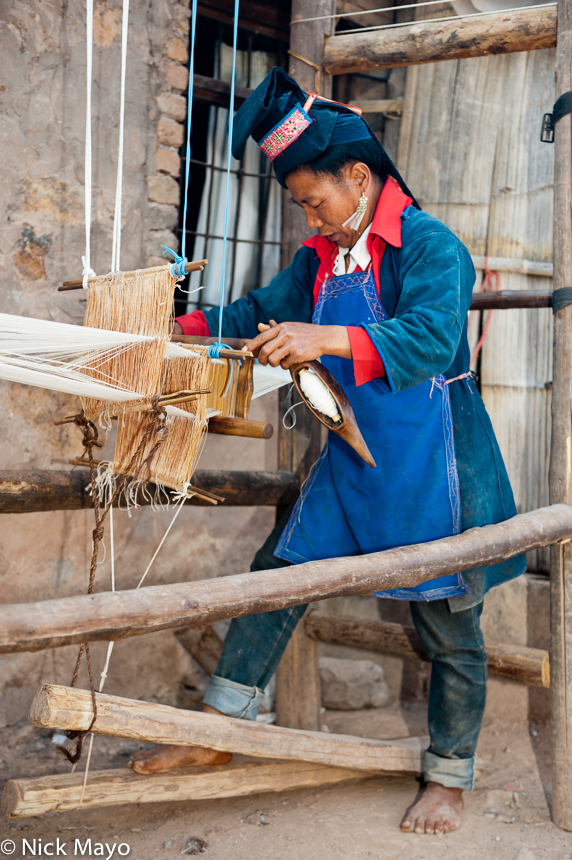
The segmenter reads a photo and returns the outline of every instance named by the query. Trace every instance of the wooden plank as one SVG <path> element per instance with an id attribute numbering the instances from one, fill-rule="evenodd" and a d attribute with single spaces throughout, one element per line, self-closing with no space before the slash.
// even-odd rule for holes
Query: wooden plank
<path id="1" fill-rule="evenodd" d="M 401 116 L 403 109 L 403 99 L 400 98 L 396 99 L 357 99 L 355 103 L 357 107 L 361 108 L 362 114 L 381 113 L 385 113 L 397 117 Z"/>
<path id="2" fill-rule="evenodd" d="M 572 542 L 562 542 L 553 548 L 551 555 L 551 651 L 552 693 L 551 697 L 553 816 L 554 823 L 563 829 L 572 830 Z M 558 311 L 554 316 L 552 411 L 552 431 L 549 480 L 551 499 L 571 504 L 572 495 L 572 305 Z M 566 115 L 555 126 L 554 219 L 554 289 L 569 287 L 572 283 L 572 213 L 570 204 L 572 189 L 572 116 Z M 556 56 L 556 98 L 572 88 L 572 0 L 558 0 L 558 40 Z"/>
<path id="3" fill-rule="evenodd" d="M 422 21 L 395 28 L 334 36 L 326 40 L 324 52 L 324 68 L 328 74 L 333 75 L 475 57 L 516 52 L 524 52 L 553 47 L 556 43 L 557 14 L 554 5 L 542 8 L 508 10 L 500 12 L 432 22 Z"/>
<path id="4" fill-rule="evenodd" d="M 417 737 L 396 741 L 385 741 L 278 727 L 249 721 L 133 700 L 96 693 L 97 717 L 91 729 L 93 733 L 160 744 L 174 744 L 186 746 L 198 746 L 256 757 L 308 762 L 378 773 L 421 773 L 421 742 Z M 31 706 L 30 721 L 38 727 L 77 731 L 90 729 L 93 714 L 90 691 L 54 685 L 44 685 L 38 690 Z"/>
<path id="5" fill-rule="evenodd" d="M 319 669 L 319 650 L 318 641 L 307 636 L 303 620 L 298 623 L 289 641 L 276 673 L 275 709 L 277 725 L 295 729 L 320 730 L 321 696 Z"/>
<path id="6" fill-rule="evenodd" d="M 572 506 L 560 504 L 513 517 L 501 523 L 472 529 L 458 535 L 430 542 L 353 557 L 321 560 L 272 570 L 252 572 L 194 582 L 144 587 L 137 590 L 96 593 L 33 603 L 0 606 L 0 653 L 31 651 L 97 640 L 118 640 L 159 630 L 200 624 L 308 603 L 314 600 L 355 594 L 368 595 L 380 590 L 411 587 L 440 576 L 488 565 L 538 547 L 551 545 L 560 540 L 572 538 Z"/>
<path id="7" fill-rule="evenodd" d="M 296 789 L 311 789 L 376 776 L 370 772 L 328 766 L 307 762 L 263 761 L 234 761 L 219 767 L 189 767 L 164 773 L 140 775 L 127 768 L 90 772 L 81 808 L 87 809 L 129 804 L 207 800 L 253 795 L 264 792 L 279 792 Z M 20 818 L 42 815 L 46 813 L 71 811 L 77 808 L 81 797 L 84 775 L 82 771 L 30 779 L 15 779 L 7 782 L 2 795 L 1 810 L 8 818 Z"/>
<path id="8" fill-rule="evenodd" d="M 51 470 L 0 470 L 0 513 L 27 513 L 44 511 L 85 509 L 94 506 L 88 491 L 89 473 L 84 469 L 77 469 L 72 472 Z M 288 505 L 299 493 L 299 480 L 292 473 L 262 471 L 258 472 L 203 470 L 198 469 L 194 474 L 192 483 L 209 492 L 216 492 L 225 497 L 225 506 L 274 506 L 278 504 Z M 184 504 L 203 506 L 209 504 L 205 500 L 193 498 Z M 149 496 L 138 496 L 139 505 L 149 505 Z M 150 485 L 150 496 L 154 485 Z"/>
<path id="9" fill-rule="evenodd" d="M 425 662 L 430 662 L 413 627 L 379 621 L 364 621 L 350 617 L 322 615 L 316 611 L 306 616 L 305 627 L 308 636 L 318 641 L 363 649 L 410 659 L 419 659 Z M 548 652 L 540 649 L 492 643 L 486 643 L 488 666 L 490 674 L 530 686 L 550 688 L 550 665 Z"/>

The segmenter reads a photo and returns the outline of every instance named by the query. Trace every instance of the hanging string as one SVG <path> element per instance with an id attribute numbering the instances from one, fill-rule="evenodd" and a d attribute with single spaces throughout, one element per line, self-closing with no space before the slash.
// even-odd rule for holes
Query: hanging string
<path id="1" fill-rule="evenodd" d="M 127 43 L 129 8 L 129 0 L 123 0 L 122 31 L 121 66 L 119 137 L 118 156 L 113 234 L 111 272 L 120 271 L 121 239 L 122 200 L 123 163 L 124 141 L 125 97 L 126 81 Z"/>
<path id="2" fill-rule="evenodd" d="M 186 134 L 185 169 L 184 196 L 181 241 L 181 251 L 180 255 L 162 244 L 163 254 L 169 253 L 174 257 L 174 262 L 171 267 L 171 275 L 180 281 L 186 277 L 186 266 L 188 262 L 186 255 L 186 249 L 188 198 L 191 157 L 191 137 L 192 115 L 194 84 L 195 43 L 196 31 L 197 3 L 192 1 L 191 18 L 191 27 L 189 73 Z"/>
<path id="3" fill-rule="evenodd" d="M 500 287 L 500 275 L 498 271 L 490 270 L 488 266 L 488 256 L 485 256 L 485 262 L 484 277 L 479 292 L 485 292 L 486 285 L 489 285 L 491 291 L 498 291 Z M 470 359 L 470 366 L 474 366 L 488 333 L 491 321 L 493 310 L 491 309 L 489 313 L 481 335 Z M 473 320 L 477 316 L 474 314 L 469 324 L 467 333 L 469 333 Z"/>
<path id="4" fill-rule="evenodd" d="M 219 304 L 218 340 L 221 341 L 222 335 L 222 329 L 223 309 L 225 300 L 226 258 L 228 233 L 229 204 L 232 146 L 234 115 L 236 71 L 237 42 L 239 11 L 239 0 L 234 0 L 233 43 L 231 84 L 230 97 L 228 131 L 225 206 L 221 273 L 221 282 Z"/>
<path id="5" fill-rule="evenodd" d="M 88 277 L 95 277 L 95 273 L 91 267 L 90 254 L 91 213 L 92 205 L 92 151 L 91 128 L 91 107 L 92 73 L 93 23 L 93 0 L 86 0 L 86 105 L 85 172 L 85 252 L 81 259 L 83 265 L 82 276 L 82 283 L 83 289 L 87 289 Z"/>

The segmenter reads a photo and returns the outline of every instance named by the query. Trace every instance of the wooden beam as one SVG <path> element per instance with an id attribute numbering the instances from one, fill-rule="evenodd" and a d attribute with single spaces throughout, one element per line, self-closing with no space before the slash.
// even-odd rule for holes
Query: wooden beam
<path id="1" fill-rule="evenodd" d="M 572 831 L 572 543 L 565 540 L 554 546 L 551 555 L 551 658 L 552 690 L 551 701 L 553 820 L 556 826 Z M 552 409 L 552 428 L 549 483 L 551 501 L 570 504 L 572 500 L 572 306 L 568 305 L 554 313 Z M 555 126 L 554 223 L 554 290 L 572 285 L 572 123 L 570 115 L 565 115 Z M 558 0 L 558 41 L 556 55 L 556 98 L 572 89 L 572 0 Z"/>
<path id="2" fill-rule="evenodd" d="M 475 310 L 552 307 L 552 290 L 545 291 L 499 291 L 491 292 L 473 293 L 473 299 L 470 309 Z"/>
<path id="3" fill-rule="evenodd" d="M 380 590 L 411 587 L 444 575 L 493 564 L 527 551 L 572 538 L 572 506 L 560 504 L 519 515 L 497 524 L 471 529 L 458 535 L 430 542 L 353 557 L 314 561 L 282 568 L 190 582 L 144 587 L 137 590 L 98 593 L 24 604 L 0 606 L 0 653 L 41 650 L 70 644 L 101 640 L 117 640 L 165 629 L 210 623 L 217 620 L 263 612 L 328 598 L 355 594 L 368 595 Z"/>
<path id="4" fill-rule="evenodd" d="M 429 660 L 413 627 L 379 621 L 367 621 L 349 617 L 323 615 L 317 612 L 312 612 L 306 617 L 305 624 L 306 635 L 318 641 L 347 646 L 412 659 L 419 659 L 425 662 Z M 550 665 L 548 652 L 543 650 L 517 646 L 486 643 L 488 666 L 490 674 L 530 686 L 550 688 Z"/>
<path id="5" fill-rule="evenodd" d="M 84 469 L 77 469 L 72 472 L 51 470 L 0 470 L 0 513 L 25 513 L 92 508 L 93 503 L 87 488 L 89 484 L 89 472 Z M 292 473 L 263 471 L 257 472 L 235 471 L 198 470 L 193 475 L 193 484 L 209 492 L 216 492 L 225 497 L 225 506 L 274 506 L 278 504 L 289 504 L 299 493 L 299 480 Z M 184 504 L 203 506 L 209 504 L 204 500 L 193 498 Z M 137 502 L 141 505 L 149 505 L 149 498 L 140 495 Z M 149 490 L 153 495 L 153 484 Z"/>
<path id="6" fill-rule="evenodd" d="M 82 809 L 87 809 L 135 803 L 174 802 L 217 799 L 244 796 L 265 792 L 278 792 L 295 789 L 310 789 L 355 780 L 375 777 L 373 773 L 306 762 L 266 761 L 239 761 L 217 767 L 189 767 L 164 773 L 140 775 L 127 768 L 90 772 L 82 802 Z M 15 779 L 7 782 L 2 795 L 1 810 L 9 819 L 37 816 L 50 812 L 76 811 L 81 797 L 84 777 L 83 772 L 45 776 L 31 779 Z"/>
<path id="7" fill-rule="evenodd" d="M 289 26 L 288 8 L 286 4 L 264 2 L 264 0 L 250 0 L 245 9 L 241 7 L 239 21 L 239 30 L 246 30 L 272 38 L 288 44 L 289 40 Z M 234 19 L 234 8 L 232 0 L 199 0 L 197 7 L 197 12 L 199 16 L 212 19 L 232 26 Z"/>
<path id="8" fill-rule="evenodd" d="M 230 83 L 221 80 L 208 77 L 202 75 L 194 74 L 193 79 L 193 97 L 196 101 L 229 108 L 230 102 Z M 235 86 L 235 109 L 238 109 L 251 94 L 253 90 L 246 87 Z"/>
<path id="9" fill-rule="evenodd" d="M 464 18 L 431 22 L 423 21 L 388 29 L 334 36 L 326 40 L 324 52 L 324 68 L 328 74 L 333 75 L 457 59 L 540 49 L 554 47 L 556 43 L 557 15 L 555 5 L 541 8 L 516 9 Z"/>
<path id="10" fill-rule="evenodd" d="M 192 711 L 97 693 L 97 717 L 91 729 L 93 733 L 159 744 L 174 744 L 186 746 L 198 746 L 256 757 L 308 762 L 376 773 L 421 773 L 421 739 L 413 738 L 396 741 L 385 741 L 278 727 L 245 720 Z M 38 690 L 31 706 L 30 721 L 38 727 L 77 731 L 89 730 L 93 716 L 91 692 L 57 685 L 45 685 Z"/>

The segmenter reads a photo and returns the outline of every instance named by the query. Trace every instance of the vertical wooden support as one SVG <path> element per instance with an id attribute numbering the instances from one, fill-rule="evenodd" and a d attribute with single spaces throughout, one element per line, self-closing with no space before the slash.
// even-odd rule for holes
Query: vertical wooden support
<path id="1" fill-rule="evenodd" d="M 317 644 L 306 636 L 301 622 L 293 635 L 280 664 L 276 677 L 276 718 L 278 725 L 294 728 L 317 730 L 319 726 L 320 701 Z M 287 388 L 280 389 L 280 418 L 278 434 L 278 469 L 297 473 L 302 483 L 319 455 L 321 444 L 321 426 L 308 409 L 303 406 L 296 408 L 296 427 L 290 431 L 283 429 L 281 417 L 284 413 Z M 305 23 L 291 26 L 290 51 L 321 67 L 323 54 L 324 38 L 331 32 L 332 20 Z M 290 195 L 286 192 L 283 197 L 282 267 L 288 266 L 303 240 L 313 232 L 308 229 L 303 212 L 290 202 Z M 331 77 L 321 72 L 316 80 L 316 71 L 310 64 L 290 56 L 289 72 L 305 90 L 316 91 L 317 84 L 321 95 L 331 98 Z M 292 20 L 309 17 L 334 14 L 334 0 L 292 0 Z"/>
<path id="2" fill-rule="evenodd" d="M 553 797 L 552 815 L 554 823 L 563 829 L 572 830 L 572 542 L 556 544 L 551 551 L 551 666 Z M 555 312 L 554 318 L 554 355 L 552 409 L 552 438 L 550 468 L 550 501 L 572 504 L 572 305 Z M 554 290 L 572 286 L 572 221 L 571 198 L 572 144 L 572 118 L 569 114 L 558 122 L 555 129 L 554 228 Z M 558 26 L 556 68 L 556 97 L 572 89 L 572 0 L 558 0 Z"/>
<path id="3" fill-rule="evenodd" d="M 321 704 L 319 670 L 319 642 L 310 638 L 305 632 L 303 618 L 293 633 L 276 673 L 276 723 L 284 727 L 320 731 L 320 710 Z"/>

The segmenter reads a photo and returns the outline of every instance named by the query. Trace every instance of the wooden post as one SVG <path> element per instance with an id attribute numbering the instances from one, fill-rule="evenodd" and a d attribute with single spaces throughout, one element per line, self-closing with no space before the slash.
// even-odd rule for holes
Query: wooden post
<path id="1" fill-rule="evenodd" d="M 318 666 L 318 644 L 307 637 L 302 624 L 299 624 L 286 649 L 276 675 L 276 723 L 287 727 L 313 730 L 319 729 L 321 705 Z M 295 473 L 302 483 L 319 455 L 321 446 L 321 425 L 303 404 L 295 410 L 296 424 L 292 430 L 285 430 L 281 420 L 286 408 L 287 388 L 282 388 L 279 394 L 278 467 Z M 290 51 L 321 67 L 325 36 L 331 32 L 332 20 L 310 22 L 291 26 Z M 283 199 L 282 267 L 289 265 L 301 242 L 312 234 L 306 224 L 304 214 L 298 207 L 291 204 L 290 195 L 285 192 Z M 305 90 L 318 91 L 326 97 L 331 97 L 331 77 L 315 70 L 310 64 L 290 55 L 289 72 Z M 292 21 L 302 18 L 333 14 L 335 10 L 334 0 L 292 0 Z M 283 514 L 285 508 L 277 508 L 277 519 Z M 295 403 L 300 399 L 294 390 Z"/>
<path id="2" fill-rule="evenodd" d="M 564 829 L 572 831 L 572 542 L 563 541 L 553 547 L 551 553 L 551 668 L 553 800 L 552 812 L 554 824 Z M 555 312 L 554 318 L 554 358 L 552 400 L 552 430 L 550 472 L 550 497 L 552 502 L 572 503 L 572 305 Z M 572 214 L 571 210 L 572 120 L 568 114 L 555 125 L 554 232 L 554 290 L 572 286 Z M 572 0 L 558 0 L 558 33 L 556 59 L 556 98 L 572 88 Z"/>

